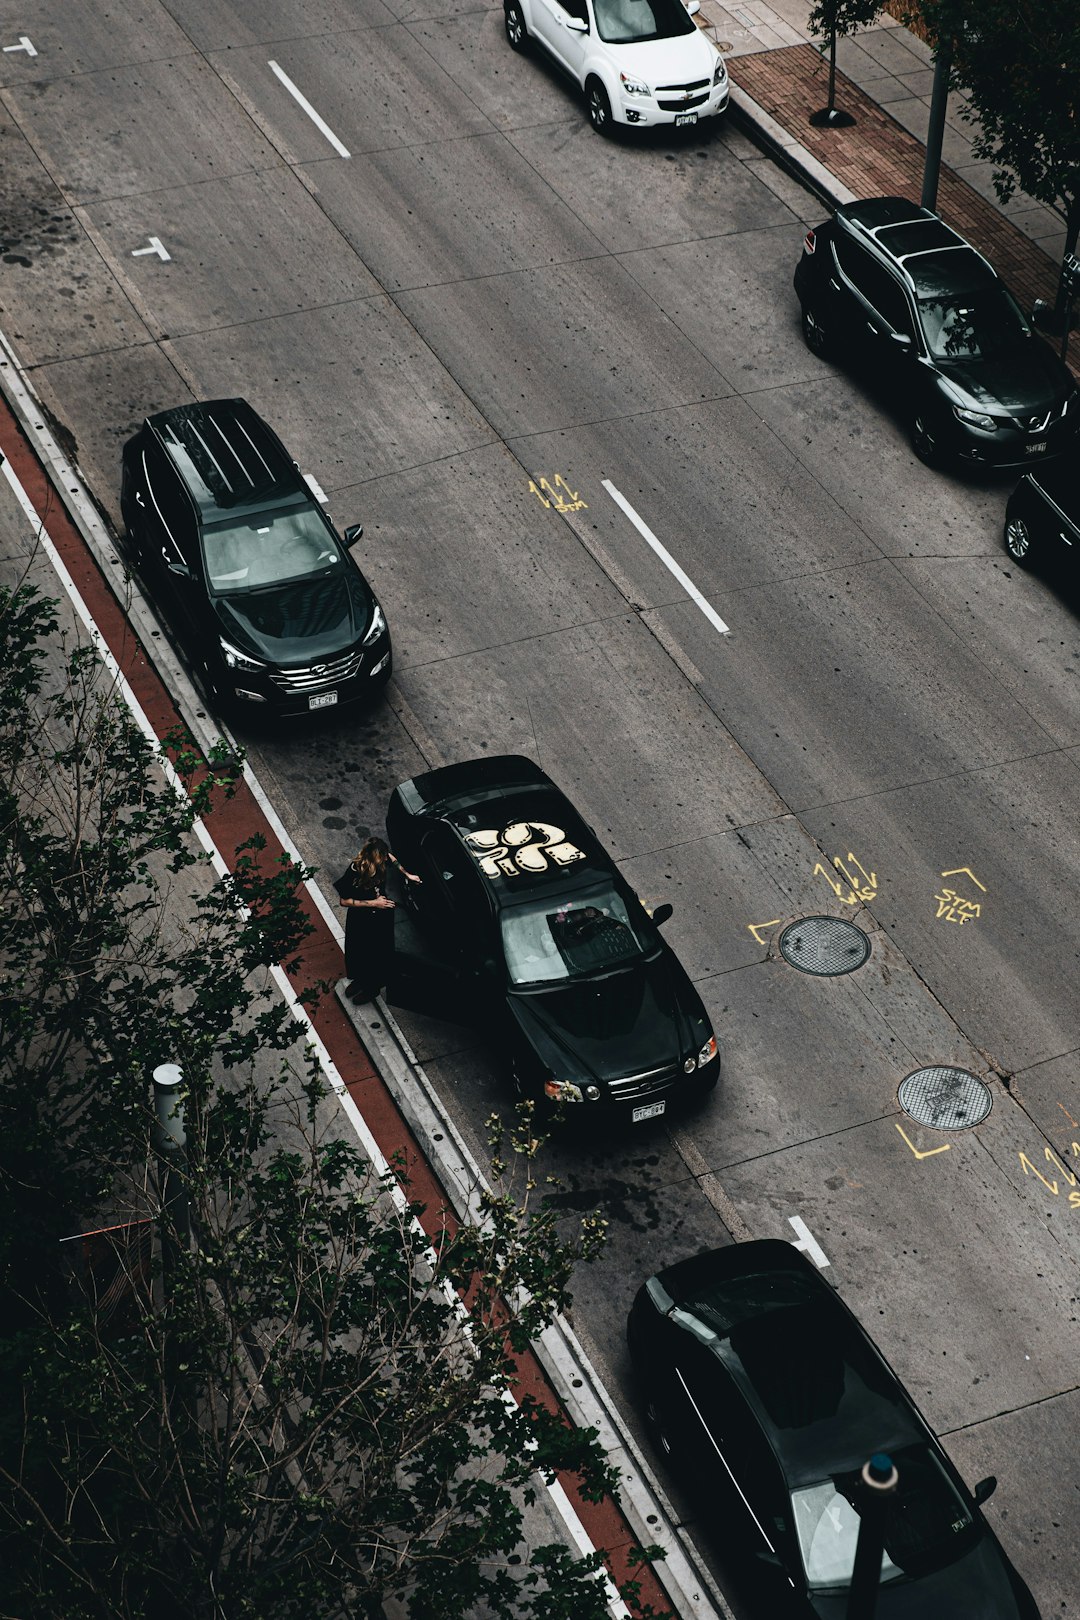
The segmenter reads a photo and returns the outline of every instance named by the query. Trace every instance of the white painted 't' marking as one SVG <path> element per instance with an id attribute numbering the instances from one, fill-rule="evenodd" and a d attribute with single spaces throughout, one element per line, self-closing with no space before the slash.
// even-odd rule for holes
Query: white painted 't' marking
<path id="1" fill-rule="evenodd" d="M 18 44 L 2 47 L 5 53 L 24 51 L 31 57 L 35 57 L 38 53 L 28 36 L 20 36 Z"/>
<path id="2" fill-rule="evenodd" d="M 803 1252 L 821 1269 L 827 1268 L 831 1263 L 810 1232 L 803 1220 L 799 1217 L 789 1217 L 788 1220 L 800 1240 L 793 1243 L 793 1247 Z"/>
<path id="3" fill-rule="evenodd" d="M 164 262 L 171 261 L 171 256 L 157 236 L 151 236 L 147 238 L 149 246 L 132 251 L 131 256 L 142 256 L 156 254 Z"/>
<path id="4" fill-rule="evenodd" d="M 730 634 L 730 629 L 631 505 L 609 480 L 605 479 L 601 483 L 611 497 L 624 512 L 656 554 L 718 632 L 723 635 Z"/>
<path id="5" fill-rule="evenodd" d="M 350 158 L 351 153 L 337 137 L 293 82 L 275 61 L 269 61 L 268 66 L 342 158 Z"/>

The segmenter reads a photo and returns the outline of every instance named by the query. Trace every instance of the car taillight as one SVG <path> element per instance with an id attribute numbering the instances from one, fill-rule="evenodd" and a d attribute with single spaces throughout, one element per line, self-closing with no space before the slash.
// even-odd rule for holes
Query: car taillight
<path id="1" fill-rule="evenodd" d="M 804 241 L 804 252 L 808 254 L 814 254 L 816 246 L 816 236 L 813 229 L 807 231 Z"/>

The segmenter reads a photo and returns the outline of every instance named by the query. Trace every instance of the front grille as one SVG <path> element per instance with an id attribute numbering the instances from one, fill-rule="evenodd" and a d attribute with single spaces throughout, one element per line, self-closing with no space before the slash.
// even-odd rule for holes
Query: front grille
<path id="1" fill-rule="evenodd" d="M 658 105 L 661 110 L 677 113 L 694 109 L 707 100 L 707 94 L 702 94 L 684 100 L 672 101 L 659 100 Z"/>
<path id="2" fill-rule="evenodd" d="M 344 655 L 318 662 L 313 665 L 271 670 L 270 675 L 275 685 L 287 694 L 303 694 L 321 690 L 353 678 L 359 674 L 364 656 L 362 649 Z"/>
<path id="3" fill-rule="evenodd" d="M 609 1088 L 612 1099 L 619 1102 L 636 1102 L 656 1095 L 667 1090 L 680 1079 L 682 1072 L 679 1065 L 675 1064 L 609 1082 Z"/>
<path id="4" fill-rule="evenodd" d="M 665 95 L 677 93 L 691 93 L 708 89 L 710 82 L 706 79 L 682 84 L 673 84 L 657 85 L 656 90 L 657 95 Z"/>
<path id="5" fill-rule="evenodd" d="M 1044 433 L 1053 422 L 1063 414 L 1063 407 L 1052 407 L 1048 412 L 1027 416 L 1018 416 L 1013 419 L 1017 427 L 1022 431 L 1037 434 Z"/>

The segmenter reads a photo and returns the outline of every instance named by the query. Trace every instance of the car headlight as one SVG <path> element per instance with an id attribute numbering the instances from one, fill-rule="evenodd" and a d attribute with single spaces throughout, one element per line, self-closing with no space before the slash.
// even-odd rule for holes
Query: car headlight
<path id="1" fill-rule="evenodd" d="M 985 413 L 967 409 L 959 406 L 954 406 L 954 413 L 958 420 L 972 426 L 988 431 L 995 431 L 999 424 L 996 418 Z"/>
<path id="2" fill-rule="evenodd" d="M 716 1057 L 718 1049 L 715 1035 L 711 1035 L 697 1055 L 696 1064 L 699 1069 Z"/>
<path id="3" fill-rule="evenodd" d="M 620 81 L 625 92 L 631 95 L 646 96 L 652 96 L 652 91 L 649 85 L 643 81 L 628 76 L 620 71 Z"/>
<path id="4" fill-rule="evenodd" d="M 219 642 L 226 664 L 229 668 L 253 672 L 263 671 L 267 667 L 264 662 L 253 658 L 232 645 L 222 637 Z"/>
<path id="5" fill-rule="evenodd" d="M 545 1081 L 544 1089 L 546 1097 L 551 1101 L 566 1103 L 580 1103 L 584 1101 L 583 1093 L 581 1087 L 574 1083 L 567 1081 L 561 1081 L 552 1077 Z"/>
<path id="6" fill-rule="evenodd" d="M 718 58 L 714 71 L 712 79 L 712 87 L 716 88 L 725 83 L 727 79 L 727 73 L 725 64 L 722 58 Z"/>
<path id="7" fill-rule="evenodd" d="M 363 638 L 363 646 L 371 646 L 387 629 L 385 616 L 380 606 L 376 601 L 371 623 Z"/>

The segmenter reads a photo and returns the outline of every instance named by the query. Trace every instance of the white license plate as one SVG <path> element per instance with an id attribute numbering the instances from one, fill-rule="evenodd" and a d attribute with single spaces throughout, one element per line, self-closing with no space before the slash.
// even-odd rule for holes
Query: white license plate
<path id="1" fill-rule="evenodd" d="M 334 705 L 338 702 L 338 691 L 331 691 L 309 697 L 309 710 L 313 710 Z"/>
<path id="2" fill-rule="evenodd" d="M 677 114 L 675 118 L 675 123 L 676 127 L 695 125 L 698 120 L 698 115 L 696 111 L 691 111 L 681 114 Z"/>
<path id="3" fill-rule="evenodd" d="M 1026 447 L 1027 454 L 1032 455 L 1044 453 L 1047 448 L 1047 441 L 1044 440 L 1033 443 L 1029 443 Z"/>
<path id="4" fill-rule="evenodd" d="M 666 1101 L 662 1100 L 651 1104 L 635 1107 L 632 1112 L 632 1122 L 636 1123 L 663 1115 L 666 1108 Z"/>

